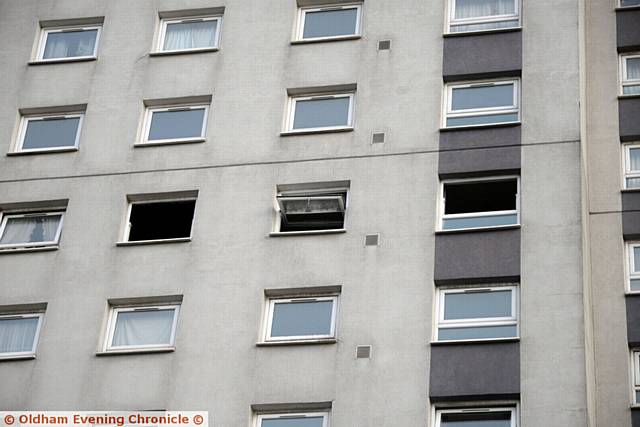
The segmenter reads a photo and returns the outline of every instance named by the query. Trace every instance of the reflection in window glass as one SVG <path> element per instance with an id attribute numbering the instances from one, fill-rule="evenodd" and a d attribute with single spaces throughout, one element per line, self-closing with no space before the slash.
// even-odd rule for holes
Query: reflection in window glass
<path id="1" fill-rule="evenodd" d="M 518 85 L 516 81 L 510 82 L 492 82 L 486 83 L 480 82 L 472 84 L 458 85 L 448 85 L 447 90 L 447 104 L 446 127 L 497 124 L 516 122 L 519 120 L 518 93 Z"/>
<path id="2" fill-rule="evenodd" d="M 68 117 L 37 119 L 26 119 L 26 130 L 21 145 L 20 150 L 32 150 L 56 148 L 75 147 L 77 142 L 81 119 L 80 115 L 72 117 Z"/>
<path id="3" fill-rule="evenodd" d="M 358 16 L 358 8 L 341 8 L 343 9 L 330 10 L 308 11 L 304 12 L 304 20 L 303 39 L 326 37 L 334 37 L 352 35 L 357 34 Z"/>
<path id="4" fill-rule="evenodd" d="M 75 30 L 51 31 L 47 33 L 45 46 L 42 59 L 56 59 L 63 58 L 86 57 L 93 56 L 98 33 L 98 29 L 90 29 L 86 30 L 80 29 Z"/>
<path id="5" fill-rule="evenodd" d="M 507 317 L 511 315 L 511 290 L 502 290 L 504 291 L 482 292 L 456 293 L 445 294 L 445 305 L 444 320 L 475 318 Z"/>
<path id="6" fill-rule="evenodd" d="M 293 125 L 293 129 L 306 129 L 317 128 L 340 127 L 349 126 L 349 114 L 351 97 L 336 97 L 334 98 L 296 100 L 295 107 Z"/>
<path id="7" fill-rule="evenodd" d="M 176 111 L 153 111 L 149 130 L 148 141 L 163 140 L 171 140 L 191 138 L 199 138 L 203 137 L 203 125 L 205 118 L 205 108 L 196 108 L 192 109 L 187 109 Z"/>
<path id="8" fill-rule="evenodd" d="M 274 337 L 313 336 L 330 336 L 332 332 L 332 325 L 333 301 L 309 301 L 275 302 L 273 308 L 272 321 L 270 335 Z"/>

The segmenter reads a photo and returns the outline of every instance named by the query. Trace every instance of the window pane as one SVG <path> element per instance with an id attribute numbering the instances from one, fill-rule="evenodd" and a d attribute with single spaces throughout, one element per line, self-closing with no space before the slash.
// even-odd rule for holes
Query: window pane
<path id="1" fill-rule="evenodd" d="M 201 48 L 212 47 L 216 47 L 215 38 L 218 20 L 207 20 L 209 21 L 177 23 L 167 23 L 163 50 L 177 50 Z"/>
<path id="2" fill-rule="evenodd" d="M 339 10 L 307 12 L 305 15 L 303 38 L 328 37 L 334 36 L 351 35 L 356 34 L 357 16 L 357 8 Z"/>
<path id="3" fill-rule="evenodd" d="M 345 126 L 349 125 L 348 119 L 350 99 L 347 97 L 323 99 L 315 99 L 299 101 L 296 102 L 293 129 L 300 129 L 336 126 Z"/>
<path id="4" fill-rule="evenodd" d="M 475 318 L 508 317 L 512 315 L 511 310 L 512 294 L 512 290 L 502 290 L 498 291 L 482 292 L 449 293 L 445 294 L 444 320 L 449 320 Z"/>
<path id="5" fill-rule="evenodd" d="M 516 325 L 505 325 L 501 326 L 473 327 L 449 328 L 439 328 L 438 337 L 439 341 L 453 340 L 476 339 L 507 338 L 516 337 L 517 331 Z"/>
<path id="6" fill-rule="evenodd" d="M 65 118 L 45 120 L 28 120 L 24 140 L 21 149 L 39 149 L 59 147 L 74 147 L 80 119 L 79 117 Z"/>
<path id="7" fill-rule="evenodd" d="M 640 0 L 621 0 L 621 6 L 624 7 L 631 6 L 635 6 L 640 5 Z"/>
<path id="8" fill-rule="evenodd" d="M 626 181 L 626 188 L 640 188 L 640 178 L 627 178 Z"/>
<path id="9" fill-rule="evenodd" d="M 324 417 L 320 416 L 318 417 L 298 417 L 294 418 L 274 419 L 263 419 L 261 423 L 261 427 L 323 427 Z"/>
<path id="10" fill-rule="evenodd" d="M 462 88 L 454 88 L 452 91 L 452 111 L 480 108 L 507 107 L 513 106 L 514 102 L 513 94 L 514 88 L 514 84 L 504 84 L 500 85 Z"/>
<path id="11" fill-rule="evenodd" d="M 626 59 L 627 75 L 627 80 L 640 80 L 640 57 L 638 58 L 630 58 Z"/>
<path id="12" fill-rule="evenodd" d="M 51 215 L 49 216 L 17 217 L 7 218 L 6 226 L 0 240 L 0 244 L 23 244 L 45 242 L 51 242 L 55 241 L 56 236 L 61 216 L 59 215 Z"/>
<path id="13" fill-rule="evenodd" d="M 635 269 L 634 270 L 632 273 L 635 273 L 640 272 L 640 247 L 633 247 L 633 253 Z"/>
<path id="14" fill-rule="evenodd" d="M 153 112 L 148 140 L 158 140 L 187 138 L 202 137 L 202 129 L 205 109 L 191 109 L 193 110 Z"/>
<path id="15" fill-rule="evenodd" d="M 510 412 L 484 413 L 467 414 L 461 413 L 447 414 L 443 414 L 441 420 L 441 427 L 511 427 L 511 416 Z"/>
<path id="16" fill-rule="evenodd" d="M 45 48 L 43 55 L 43 59 L 63 58 L 89 56 L 93 56 L 96 39 L 98 31 L 96 28 L 92 30 L 80 30 L 64 32 L 58 32 L 48 33 Z"/>
<path id="17" fill-rule="evenodd" d="M 631 279 L 630 282 L 630 290 L 633 291 L 640 291 L 640 279 Z"/>
<path id="18" fill-rule="evenodd" d="M 493 215 L 465 218 L 447 218 L 443 220 L 443 230 L 468 228 L 489 227 L 493 227 L 509 225 L 514 225 L 518 223 L 517 214 L 513 213 L 514 214 Z"/>
<path id="19" fill-rule="evenodd" d="M 307 302 L 275 303 L 273 310 L 273 315 L 271 331 L 271 337 L 301 336 L 316 335 L 331 335 L 331 326 L 333 301 L 322 301 L 314 302 L 310 301 Z"/>
<path id="20" fill-rule="evenodd" d="M 455 0 L 455 19 L 464 19 L 504 15 L 515 14 L 515 0 Z"/>
<path id="21" fill-rule="evenodd" d="M 0 353 L 26 352 L 30 352 L 32 349 L 39 319 L 36 317 L 16 319 L 0 319 Z"/>
<path id="22" fill-rule="evenodd" d="M 129 236 L 128 241 L 155 240 L 177 238 L 187 238 L 191 236 L 191 231 L 196 200 L 189 200 L 187 201 L 144 203 L 134 203 L 131 207 L 131 211 L 129 220 L 130 226 Z"/>
<path id="23" fill-rule="evenodd" d="M 445 214 L 458 214 L 497 211 L 505 211 L 517 209 L 516 197 L 517 193 L 517 181 L 514 179 L 510 180 L 469 182 L 459 183 L 444 183 L 445 210 Z"/>
<path id="24" fill-rule="evenodd" d="M 509 123 L 518 121 L 518 113 L 510 113 L 506 114 L 483 115 L 477 116 L 469 117 L 447 118 L 447 127 L 456 126 L 464 126 L 479 125 L 499 123 Z"/>
<path id="25" fill-rule="evenodd" d="M 640 391 L 635 391 L 635 403 L 640 403 Z"/>
<path id="26" fill-rule="evenodd" d="M 623 89 L 623 94 L 640 94 L 640 85 L 633 85 L 629 86 L 624 86 Z"/>
<path id="27" fill-rule="evenodd" d="M 640 171 L 640 148 L 630 148 L 629 151 L 629 170 L 632 171 Z"/>
<path id="28" fill-rule="evenodd" d="M 517 27 L 519 24 L 518 18 L 513 20 L 492 22 L 472 24 L 462 25 L 451 25 L 450 30 L 452 32 L 460 32 L 475 31 L 488 30 L 508 28 Z"/>
<path id="29" fill-rule="evenodd" d="M 166 310 L 138 311 L 122 312 L 118 313 L 115 329 L 111 346 L 159 345 L 171 343 L 171 334 L 175 309 L 168 309 Z"/>

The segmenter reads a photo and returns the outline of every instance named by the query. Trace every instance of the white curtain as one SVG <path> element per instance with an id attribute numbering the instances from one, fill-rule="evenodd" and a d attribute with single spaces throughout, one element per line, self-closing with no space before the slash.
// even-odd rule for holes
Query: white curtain
<path id="1" fill-rule="evenodd" d="M 95 37 L 96 31 L 82 31 L 84 32 L 61 33 L 55 33 L 51 34 L 47 37 L 47 41 L 43 57 L 46 58 L 59 58 L 83 56 L 92 56 L 94 49 Z"/>
<path id="2" fill-rule="evenodd" d="M 169 344 L 171 339 L 171 334 L 175 310 L 140 311 L 122 312 L 118 313 L 115 329 L 112 342 L 112 346 L 127 346 L 161 344 Z"/>
<path id="3" fill-rule="evenodd" d="M 186 23 L 168 24 L 166 31 L 164 45 L 164 50 L 175 50 L 197 48 L 213 47 L 214 43 L 217 21 L 203 21 L 205 22 Z"/>
<path id="4" fill-rule="evenodd" d="M 515 13 L 515 4 L 514 0 L 456 0 L 455 19 L 473 18 L 500 15 L 511 14 Z"/>
<path id="5" fill-rule="evenodd" d="M 630 80 L 636 80 L 640 79 L 640 58 L 633 58 L 627 60 L 627 79 Z"/>
<path id="6" fill-rule="evenodd" d="M 55 241 L 55 239 L 59 223 L 61 217 L 53 215 L 52 216 L 28 217 L 8 218 L 6 226 L 0 240 L 0 244 L 9 244 L 30 243 Z"/>
<path id="7" fill-rule="evenodd" d="M 629 170 L 632 171 L 640 171 L 640 149 L 634 148 L 635 149 L 630 149 L 629 156 L 630 160 L 629 161 Z"/>
<path id="8" fill-rule="evenodd" d="M 35 316 L 34 318 L 12 319 L 0 320 L 0 353 L 19 352 L 31 351 L 39 319 Z"/>

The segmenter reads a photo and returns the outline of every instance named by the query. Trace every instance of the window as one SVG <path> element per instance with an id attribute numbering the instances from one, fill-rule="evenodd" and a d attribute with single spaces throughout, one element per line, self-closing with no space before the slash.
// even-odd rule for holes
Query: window
<path id="1" fill-rule="evenodd" d="M 621 73 L 621 91 L 622 95 L 640 95 L 640 53 L 633 53 L 635 54 L 621 55 L 620 59 Z"/>
<path id="2" fill-rule="evenodd" d="M 299 8 L 298 23 L 296 35 L 296 40 L 301 41 L 333 40 L 358 37 L 360 33 L 361 4 L 351 4 L 349 5 L 336 5 L 323 7 L 303 8 Z"/>
<path id="3" fill-rule="evenodd" d="M 519 8 L 519 0 L 449 0 L 449 32 L 452 33 L 482 31 L 512 28 L 516 28 L 520 26 Z"/>
<path id="4" fill-rule="evenodd" d="M 487 288 L 463 288 L 437 289 L 437 318 L 436 341 L 467 340 L 480 340 L 518 337 L 518 317 L 517 286 L 500 286 Z"/>
<path id="5" fill-rule="evenodd" d="M 517 427 L 516 411 L 515 408 L 462 408 L 458 409 L 442 409 L 436 411 L 436 420 L 435 427 Z"/>
<path id="6" fill-rule="evenodd" d="M 190 239 L 196 202 L 195 198 L 188 198 L 165 200 L 154 199 L 148 200 L 139 200 L 134 196 L 128 207 L 128 220 L 124 236 L 124 242 L 137 242 L 170 241 L 174 240 L 183 241 Z"/>
<path id="7" fill-rule="evenodd" d="M 93 59 L 97 57 L 97 48 L 101 30 L 101 26 L 80 26 L 77 27 L 42 28 L 40 42 L 37 55 L 37 61 L 59 61 L 73 59 L 77 60 L 84 59 Z"/>
<path id="8" fill-rule="evenodd" d="M 278 341 L 311 340 L 334 339 L 335 335 L 336 318 L 338 297 L 334 295 L 330 296 L 326 296 L 291 298 L 269 298 L 268 303 L 265 322 L 266 326 L 264 340 L 268 342 Z"/>
<path id="9" fill-rule="evenodd" d="M 2 221 L 0 224 L 0 249 L 36 248 L 53 247 L 58 245 L 61 232 L 64 212 L 42 212 L 40 213 L 6 213 L 2 215 Z"/>
<path id="10" fill-rule="evenodd" d="M 633 362 L 632 360 L 633 372 L 633 405 L 640 405 L 640 351 L 632 351 L 632 356 Z"/>
<path id="11" fill-rule="evenodd" d="M 143 136 L 142 144 L 155 144 L 185 142 L 196 142 L 205 140 L 208 109 L 208 105 L 183 105 L 177 106 L 158 108 L 147 108 L 145 116 Z"/>
<path id="12" fill-rule="evenodd" d="M 159 40 L 157 48 L 157 52 L 179 52 L 217 49 L 218 47 L 221 20 L 221 16 L 204 16 L 202 17 L 191 17 L 183 19 L 162 19 L 161 24 Z"/>
<path id="13" fill-rule="evenodd" d="M 43 313 L 28 313 L 24 314 L 0 315 L 0 358 L 10 358 L 35 355 L 36 348 L 43 316 Z"/>
<path id="14" fill-rule="evenodd" d="M 442 185 L 442 196 L 441 205 L 442 219 L 440 230 L 455 230 L 519 225 L 519 177 L 501 177 L 493 178 L 454 180 L 444 181 Z"/>
<path id="15" fill-rule="evenodd" d="M 77 149 L 84 115 L 83 113 L 77 113 L 73 114 L 59 114 L 31 116 L 22 116 L 15 153 L 56 151 L 73 150 Z"/>
<path id="16" fill-rule="evenodd" d="M 122 307 L 112 307 L 109 316 L 107 336 L 105 344 L 105 351 L 138 349 L 169 348 L 174 347 L 175 336 L 179 305 L 158 305 L 154 306 Z"/>
<path id="17" fill-rule="evenodd" d="M 633 292 L 640 292 L 640 243 L 633 242 L 635 243 L 626 243 L 627 255 L 627 262 L 628 284 L 628 291 Z"/>
<path id="18" fill-rule="evenodd" d="M 345 216 L 347 208 L 347 201 L 348 187 L 339 186 L 334 188 L 323 188 L 313 189 L 302 186 L 297 189 L 279 191 L 276 198 L 276 212 L 277 210 L 275 229 L 277 233 L 314 232 L 343 231 L 345 227 Z"/>
<path id="19" fill-rule="evenodd" d="M 640 188 L 640 145 L 636 144 L 628 144 L 624 146 L 624 166 L 625 164 L 624 188 L 629 189 Z"/>
<path id="20" fill-rule="evenodd" d="M 640 6 L 640 0 L 620 0 L 620 7 L 625 7 Z"/>
<path id="21" fill-rule="evenodd" d="M 326 94 L 311 96 L 294 96 L 289 98 L 289 107 L 288 116 L 286 122 L 286 131 L 291 132 L 323 131 L 340 130 L 350 130 L 353 126 L 353 115 L 354 93 L 342 93 L 340 94 Z"/>
<path id="22" fill-rule="evenodd" d="M 446 102 L 445 128 L 457 127 L 502 124 L 519 122 L 519 102 L 518 89 L 519 85 L 517 80 L 506 80 L 504 81 L 480 82 L 465 84 L 447 84 L 445 90 L 446 94 L 445 98 Z"/>
<path id="23" fill-rule="evenodd" d="M 257 418 L 257 422 L 256 427 L 328 427 L 328 412 L 311 412 L 309 413 L 293 413 L 279 414 L 259 415 Z"/>

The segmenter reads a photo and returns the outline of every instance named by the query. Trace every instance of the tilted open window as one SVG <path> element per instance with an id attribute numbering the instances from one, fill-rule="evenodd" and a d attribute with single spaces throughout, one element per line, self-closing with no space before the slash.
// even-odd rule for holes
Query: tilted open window
<path id="1" fill-rule="evenodd" d="M 138 145 L 147 145 L 169 143 L 200 142 L 205 140 L 209 105 L 170 105 L 172 106 L 147 107 L 145 112 L 144 125 L 142 136 L 142 140 Z"/>
<path id="2" fill-rule="evenodd" d="M 483 31 L 516 28 L 520 26 L 520 5 L 519 0 L 449 0 L 449 13 L 448 32 L 453 33 Z"/>
<path id="3" fill-rule="evenodd" d="M 0 224 L 0 250 L 9 250 L 16 249 L 57 247 L 61 234 L 64 212 L 62 211 L 46 211 L 48 212 L 8 213 L 2 214 L 2 220 Z"/>
<path id="4" fill-rule="evenodd" d="M 297 28 L 294 41 L 326 41 L 357 37 L 360 33 L 360 27 L 362 3 L 338 5 L 329 5 L 321 7 L 305 7 L 299 8 Z"/>
<path id="5" fill-rule="evenodd" d="M 514 123 L 520 122 L 519 93 L 519 80 L 509 80 L 479 81 L 462 84 L 447 84 L 445 88 L 445 96 L 444 127 L 448 128 L 472 126 L 483 126 Z"/>
<path id="6" fill-rule="evenodd" d="M 311 341 L 335 338 L 338 295 L 319 295 L 291 298 L 269 298 L 267 302 L 267 309 L 265 315 L 265 323 L 264 342 L 290 341 Z"/>
<path id="7" fill-rule="evenodd" d="M 353 128 L 353 115 L 354 93 L 325 93 L 327 94 L 290 96 L 288 103 L 288 110 L 285 125 L 284 133 L 299 133 L 350 130 Z"/>
<path id="8" fill-rule="evenodd" d="M 519 177 L 496 177 L 494 178 L 470 179 L 443 181 L 442 186 L 441 213 L 441 220 L 439 224 L 439 230 L 453 230 L 511 226 L 519 224 Z"/>
<path id="9" fill-rule="evenodd" d="M 498 407 L 484 408 L 471 408 L 466 407 L 457 409 L 441 409 L 436 411 L 435 427 L 508 427 L 517 427 L 518 423 L 517 419 L 516 408 L 512 407 L 502 408 Z"/>

